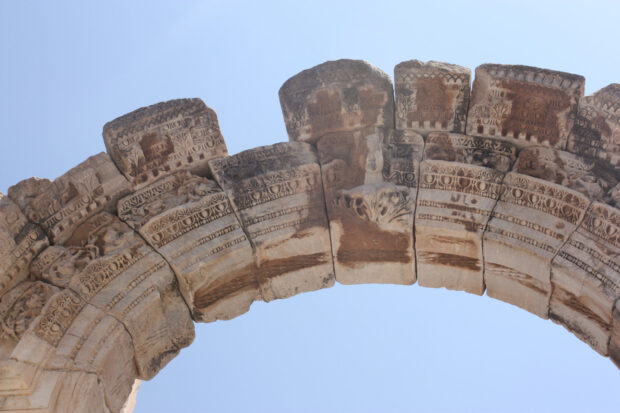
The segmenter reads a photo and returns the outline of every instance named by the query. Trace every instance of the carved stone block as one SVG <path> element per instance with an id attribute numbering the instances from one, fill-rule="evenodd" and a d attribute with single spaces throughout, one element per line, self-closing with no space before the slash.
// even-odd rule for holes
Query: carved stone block
<path id="1" fill-rule="evenodd" d="M 568 144 L 568 150 L 579 155 L 594 157 L 602 160 L 613 168 L 620 166 L 620 84 L 615 83 L 609 85 L 590 96 L 582 97 L 579 101 L 579 106 L 577 119 L 571 133 Z"/>
<path id="2" fill-rule="evenodd" d="M 620 174 L 616 171 L 605 168 L 597 161 L 572 154 L 568 152 L 546 147 L 529 147 L 522 150 L 515 165 L 514 171 L 558 184 L 579 192 L 585 195 L 591 200 L 608 201 L 608 193 L 618 182 Z"/>
<path id="3" fill-rule="evenodd" d="M 40 226 L 47 234 L 52 244 L 61 244 L 68 239 L 76 228 L 88 218 L 102 211 L 110 211 L 115 208 L 117 200 L 129 192 L 130 188 L 129 182 L 120 174 L 108 155 L 103 153 L 91 157 L 52 182 L 46 179 L 32 178 L 22 181 L 9 189 L 8 194 L 11 199 L 19 205 L 29 219 Z"/>
<path id="4" fill-rule="evenodd" d="M 415 60 L 398 63 L 394 70 L 396 101 L 396 128 L 401 130 L 412 129 L 425 133 L 432 131 L 464 132 L 470 93 L 470 81 L 471 71 L 467 68 L 451 64 L 433 61 L 423 62 Z"/>
<path id="5" fill-rule="evenodd" d="M 230 319 L 248 311 L 253 301 L 260 299 L 259 286 L 253 268 L 254 261 L 252 248 L 226 195 L 215 182 L 186 172 L 179 172 L 154 182 L 119 201 L 118 210 L 119 216 L 142 235 L 146 241 L 168 261 L 178 277 L 180 290 L 195 320 L 204 322 Z"/>
<path id="6" fill-rule="evenodd" d="M 619 369 L 620 367 L 620 299 L 616 301 L 613 311 L 612 320 L 612 327 L 609 346 L 609 356 Z"/>
<path id="7" fill-rule="evenodd" d="M 109 122 L 104 126 L 103 133 L 106 149 L 120 170 L 135 187 L 143 186 L 177 170 L 188 170 L 201 175 L 208 173 L 208 163 L 210 159 L 227 155 L 227 149 L 220 131 L 216 113 L 199 99 L 179 99 L 160 103 L 139 109 Z"/>
<path id="8" fill-rule="evenodd" d="M 327 134 L 363 130 L 370 134 L 378 129 L 384 132 L 393 128 L 394 117 L 393 87 L 389 76 L 375 67 L 364 61 L 343 59 L 335 61 L 330 61 L 301 72 L 285 82 L 279 91 L 279 95 L 288 134 L 290 139 L 296 141 L 315 142 Z"/>
<path id="9" fill-rule="evenodd" d="M 419 166 L 423 156 L 424 148 L 424 140 L 421 134 L 409 130 L 392 130 L 385 139 L 383 146 L 383 164 L 382 175 L 384 181 L 399 186 L 409 187 L 412 197 L 415 197 L 419 179 Z"/>
<path id="10" fill-rule="evenodd" d="M 581 339 L 589 344 L 602 355 L 607 355 L 614 304 L 620 295 L 620 212 L 614 208 L 598 203 L 593 203 L 588 210 L 580 226 L 569 238 L 552 262 L 552 276 L 553 292 L 551 298 L 549 315 L 551 319 L 563 325 Z"/>
<path id="11" fill-rule="evenodd" d="M 508 172 L 514 163 L 516 158 L 516 146 L 509 142 L 492 138 L 474 137 L 455 133 L 433 132 L 427 136 L 424 151 L 424 158 L 431 160 L 439 160 L 469 164 L 476 165 L 493 169 L 503 172 Z"/>
<path id="12" fill-rule="evenodd" d="M 18 206 L 7 197 L 0 193 L 0 296 L 10 289 L 24 280 L 28 277 L 30 263 L 39 252 L 48 246 L 48 239 L 40 228 L 28 221 Z"/>
<path id="13" fill-rule="evenodd" d="M 211 166 L 216 180 L 228 195 L 254 250 L 255 260 L 254 272 L 259 283 L 262 297 L 265 301 L 287 297 L 303 292 L 311 291 L 332 286 L 334 282 L 332 257 L 321 175 L 315 151 L 310 145 L 300 142 L 290 142 L 252 149 L 227 158 L 211 161 Z"/>
<path id="14" fill-rule="evenodd" d="M 485 270 L 484 278 L 488 295 L 523 308 L 543 318 L 547 318 L 551 288 L 551 261 L 567 238 L 579 225 L 590 202 L 584 195 L 561 186 L 524 175 L 512 172 L 506 175 L 503 182 L 502 193 L 489 221 L 483 239 Z"/>
<path id="15" fill-rule="evenodd" d="M 525 66 L 517 66 L 490 64 L 485 64 L 476 68 L 476 72 L 468 114 L 466 133 L 472 135 L 501 138 L 512 141 L 521 146 L 535 144 L 564 149 L 577 112 L 577 101 L 583 95 L 585 79 L 581 76 L 567 73 Z"/>
<path id="16" fill-rule="evenodd" d="M 417 270 L 418 284 L 427 287 L 444 287 L 455 290 L 461 290 L 480 295 L 484 293 L 482 235 L 488 220 L 500 194 L 503 173 L 489 168 L 444 161 L 426 160 L 421 163 L 421 179 L 418 193 L 415 222 Z"/>

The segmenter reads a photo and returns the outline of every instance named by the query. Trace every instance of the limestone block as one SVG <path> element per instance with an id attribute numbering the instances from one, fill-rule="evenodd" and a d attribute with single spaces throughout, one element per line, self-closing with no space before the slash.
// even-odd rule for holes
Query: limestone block
<path id="1" fill-rule="evenodd" d="M 168 261 L 179 279 L 179 287 L 194 319 L 202 322 L 231 319 L 248 311 L 252 302 L 261 298 L 255 273 L 250 269 L 254 263 L 252 248 L 234 212 L 227 196 L 215 182 L 186 172 L 177 172 L 136 191 L 131 195 L 119 201 L 118 208 L 119 216 L 142 235 L 146 241 Z"/>
<path id="2" fill-rule="evenodd" d="M 170 173 L 179 170 L 188 170 L 201 175 L 208 173 L 208 161 L 213 158 L 227 155 L 227 149 L 220 131 L 216 113 L 199 99 L 177 99 L 141 108 L 107 123 L 102 130 L 107 151 L 120 170 L 135 187 L 141 187 Z"/>
<path id="3" fill-rule="evenodd" d="M 194 327 L 186 305 L 178 289 L 178 285 L 175 275 L 162 257 L 144 242 L 142 238 L 117 218 L 107 213 L 101 213 L 84 222 L 67 242 L 68 246 L 96 252 L 96 257 L 81 270 L 79 265 L 74 265 L 74 274 L 69 279 L 67 287 L 77 293 L 80 298 L 111 315 L 122 322 L 132 336 L 138 372 L 141 378 L 150 379 L 177 354 L 179 350 L 192 343 L 194 336 Z"/>
<path id="4" fill-rule="evenodd" d="M 480 295 L 484 293 L 482 236 L 488 220 L 500 194 L 501 184 L 504 174 L 499 171 L 478 166 L 444 161 L 426 160 L 421 163 L 421 179 L 418 194 L 415 221 L 417 272 L 418 284 L 427 287 L 444 287 L 455 290 L 461 290 Z"/>
<path id="5" fill-rule="evenodd" d="M 47 283 L 39 282 L 24 281 L 3 295 L 0 301 L 0 360 L 6 359 L 28 328 L 34 319 L 40 314 L 43 307 L 46 303 L 59 289 Z"/>
<path id="6" fill-rule="evenodd" d="M 485 267 L 484 279 L 488 295 L 523 308 L 543 318 L 548 318 L 548 309 L 551 290 L 551 261 L 567 238 L 579 225 L 590 202 L 586 197 L 577 192 L 558 185 L 510 171 L 504 178 L 501 196 L 488 223 L 483 240 Z"/>
<path id="7" fill-rule="evenodd" d="M 110 411 L 106 405 L 102 390 L 95 374 L 76 371 L 72 372 L 52 371 L 44 371 L 38 379 L 37 386 L 31 393 L 18 395 L 0 396 L 0 412 L 17 412 L 50 413 L 58 412 L 75 413 L 87 412 L 91 413 L 109 413 Z"/>
<path id="8" fill-rule="evenodd" d="M 221 158 L 210 163 L 216 180 L 228 195 L 254 250 L 255 266 L 253 270 L 259 283 L 262 298 L 266 301 L 288 297 L 303 292 L 311 291 L 333 286 L 334 275 L 327 217 L 320 170 L 315 150 L 308 144 L 301 142 L 288 142 L 252 149 L 227 158 Z"/>
<path id="9" fill-rule="evenodd" d="M 615 83 L 609 85 L 590 96 L 583 97 L 579 100 L 578 115 L 569 139 L 568 146 L 569 151 L 580 155 L 597 158 L 617 169 L 620 164 L 620 84 Z"/>
<path id="10" fill-rule="evenodd" d="M 609 204 L 617 208 L 620 208 L 620 183 L 619 183 L 610 190 L 607 195 L 606 199 L 607 199 Z"/>
<path id="11" fill-rule="evenodd" d="M 493 138 L 475 137 L 454 133 L 434 132 L 427 136 L 424 151 L 424 158 L 431 160 L 439 160 L 469 164 L 476 165 L 497 170 L 503 172 L 508 172 L 512 167 L 516 158 L 516 146 L 509 142 Z"/>
<path id="12" fill-rule="evenodd" d="M 612 319 L 612 313 L 615 301 L 620 297 L 620 211 L 601 203 L 595 202 L 590 206 L 580 226 L 569 238 L 552 262 L 551 280 L 553 285 L 553 291 L 551 296 L 549 318 L 563 325 L 581 339 L 589 344 L 602 355 L 607 355 Z"/>
<path id="13" fill-rule="evenodd" d="M 620 177 L 617 172 L 609 169 L 601 168 L 601 164 L 594 159 L 581 157 L 567 152 L 547 147 L 528 147 L 520 151 L 518 159 L 514 167 L 514 171 L 558 184 L 579 192 L 593 200 L 605 201 L 608 197 L 608 192 L 617 184 Z"/>
<path id="14" fill-rule="evenodd" d="M 29 266 L 34 257 L 48 245 L 48 239 L 39 227 L 29 222 L 17 205 L 4 195 L 0 193 L 0 296 L 13 287 L 27 278 L 29 273 Z"/>
<path id="15" fill-rule="evenodd" d="M 476 74 L 473 86 L 467 121 L 466 135 L 502 138 L 523 146 L 534 144 L 549 146 L 560 149 L 564 149 L 577 112 L 577 100 L 583 96 L 585 79 L 581 76 L 567 73 L 525 66 L 485 64 L 476 68 Z"/>
<path id="16" fill-rule="evenodd" d="M 120 174 L 108 155 L 103 152 L 89 158 L 60 177 L 52 181 L 46 179 L 32 178 L 22 181 L 9 189 L 8 194 L 11 199 L 18 204 L 32 222 L 41 226 L 53 244 L 61 244 L 69 238 L 77 226 L 90 217 L 101 211 L 110 211 L 115 208 L 117 200 L 129 192 L 130 188 L 129 182 Z"/>
<path id="17" fill-rule="evenodd" d="M 382 148 L 383 158 L 383 164 L 382 175 L 384 181 L 399 186 L 403 186 L 410 189 L 410 196 L 415 197 L 419 179 L 419 166 L 423 156 L 424 148 L 424 140 L 422 135 L 410 130 L 392 130 L 386 137 Z"/>
<path id="18" fill-rule="evenodd" d="M 471 69 L 451 64 L 433 61 L 423 62 L 415 60 L 398 63 L 394 70 L 396 101 L 396 128 L 401 130 L 412 129 L 425 133 L 432 131 L 443 131 L 464 133 L 470 93 L 470 83 Z"/>
<path id="19" fill-rule="evenodd" d="M 620 368 L 620 303 L 619 305 L 620 300 L 617 300 L 613 310 L 612 321 L 612 328 L 609 346 L 609 356 L 614 363 Z"/>
<path id="20" fill-rule="evenodd" d="M 279 96 L 289 137 L 293 141 L 316 142 L 326 134 L 363 130 L 367 133 L 373 133 L 378 129 L 384 132 L 393 128 L 394 117 L 393 87 L 389 76 L 377 68 L 364 61 L 343 59 L 335 61 L 329 61 L 301 72 L 285 82 L 279 92 Z"/>

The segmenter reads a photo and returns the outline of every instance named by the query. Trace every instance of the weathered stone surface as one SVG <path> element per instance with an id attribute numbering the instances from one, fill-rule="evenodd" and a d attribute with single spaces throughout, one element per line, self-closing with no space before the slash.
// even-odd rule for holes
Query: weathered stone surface
<path id="1" fill-rule="evenodd" d="M 609 356 L 619 369 L 620 367 L 620 299 L 617 300 L 613 310 L 612 321 L 612 328 L 609 346 Z"/>
<path id="2" fill-rule="evenodd" d="M 54 294 L 60 290 L 49 284 L 41 282 L 24 281 L 3 295 L 0 300 L 0 360 L 6 359 L 15 346 L 19 341 L 33 320 L 40 314 L 43 307 L 49 298 Z"/>
<path id="3" fill-rule="evenodd" d="M 417 270 L 418 284 L 427 287 L 445 287 L 449 289 L 462 290 L 480 295 L 484 292 L 482 235 L 499 195 L 504 174 L 499 171 L 478 166 L 444 161 L 426 160 L 421 163 L 421 179 L 418 193 L 415 222 Z"/>
<path id="4" fill-rule="evenodd" d="M 615 83 L 609 85 L 590 96 L 582 97 L 579 101 L 579 106 L 577 119 L 571 133 L 568 144 L 568 151 L 581 155 L 601 159 L 612 168 L 620 167 L 620 84 Z"/>
<path id="5" fill-rule="evenodd" d="M 620 296 L 620 210 L 595 202 L 589 208 L 580 226 L 569 238 L 552 262 L 551 280 L 553 285 L 549 315 L 551 319 L 563 325 L 581 339 L 589 344 L 602 355 L 607 355 L 612 319 L 612 312 L 615 302 Z"/>
<path id="6" fill-rule="evenodd" d="M 451 64 L 433 61 L 423 62 L 415 60 L 398 63 L 394 70 L 396 101 L 396 128 L 401 130 L 412 129 L 425 133 L 432 131 L 443 131 L 464 133 L 470 93 L 470 83 L 471 69 Z"/>
<path id="7" fill-rule="evenodd" d="M 473 86 L 467 121 L 466 134 L 507 139 L 521 145 L 537 144 L 562 149 L 566 148 L 567 140 L 576 116 L 578 99 L 583 96 L 585 80 L 582 76 L 533 67 L 490 64 L 485 64 L 476 68 L 476 74 Z"/>
<path id="8" fill-rule="evenodd" d="M 384 181 L 399 186 L 403 186 L 410 189 L 410 196 L 415 197 L 419 179 L 419 166 L 423 156 L 424 148 L 424 140 L 421 134 L 409 130 L 392 130 L 384 140 L 383 148 L 383 166 L 382 173 Z"/>
<path id="9" fill-rule="evenodd" d="M 364 61 L 343 59 L 335 61 L 330 61 L 301 72 L 284 83 L 279 92 L 280 100 L 289 137 L 296 141 L 315 142 L 327 134 L 345 132 L 347 136 L 353 131 L 362 130 L 372 133 L 379 129 L 384 132 L 393 128 L 394 116 L 393 87 L 389 76 L 375 67 Z"/>
<path id="10" fill-rule="evenodd" d="M 334 281 L 332 256 L 320 170 L 315 151 L 310 145 L 300 142 L 288 142 L 249 150 L 230 157 L 211 161 L 211 166 L 216 180 L 228 195 L 254 250 L 255 264 L 248 266 L 243 271 L 254 273 L 259 284 L 262 297 L 265 301 L 292 296 L 298 293 L 316 290 L 332 286 Z"/>
<path id="11" fill-rule="evenodd" d="M 551 288 L 551 261 L 568 237 L 579 225 L 590 202 L 585 196 L 577 192 L 558 185 L 517 173 L 511 172 L 504 177 L 502 192 L 489 221 L 483 239 L 483 246 L 485 265 L 484 279 L 488 295 L 521 307 L 543 318 L 547 318 Z"/>
<path id="12" fill-rule="evenodd" d="M 619 183 L 611 189 L 608 193 L 606 198 L 610 204 L 611 205 L 617 208 L 620 208 L 620 183 Z"/>
<path id="13" fill-rule="evenodd" d="M 247 269 L 254 264 L 252 247 L 245 234 L 227 196 L 215 182 L 186 172 L 177 172 L 136 191 L 131 195 L 119 201 L 118 208 L 119 216 L 142 235 L 146 241 L 168 261 L 178 277 L 180 290 L 195 320 L 204 322 L 230 319 L 248 311 L 253 301 L 260 299 L 259 285 L 255 274 Z"/>
<path id="14" fill-rule="evenodd" d="M 424 159 L 439 160 L 477 165 L 497 170 L 503 172 L 508 172 L 514 163 L 516 158 L 516 146 L 509 142 L 493 138 L 473 137 L 461 134 L 440 132 L 434 132 L 427 135 L 424 151 Z"/>
<path id="15" fill-rule="evenodd" d="M 18 206 L 7 197 L 0 193 L 0 296 L 10 289 L 24 280 L 28 277 L 30 263 L 37 254 L 48 245 L 48 240 L 41 229 L 28 221 Z"/>
<path id="16" fill-rule="evenodd" d="M 130 188 L 129 182 L 120 174 L 108 155 L 103 153 L 91 157 L 52 182 L 46 179 L 32 178 L 22 181 L 9 189 L 8 194 L 11 199 L 17 203 L 31 221 L 41 226 L 53 244 L 60 244 L 67 240 L 78 226 L 88 218 L 102 211 L 110 211 L 115 208 L 117 200 L 129 192 Z"/>
<path id="17" fill-rule="evenodd" d="M 103 133 L 106 149 L 120 170 L 135 187 L 142 186 L 174 171 L 185 169 L 204 176 L 208 171 L 208 161 L 213 158 L 227 155 L 227 149 L 220 131 L 216 113 L 199 99 L 179 99 L 160 103 L 135 110 L 104 125 Z"/>
<path id="18" fill-rule="evenodd" d="M 528 147 L 520 151 L 518 159 L 514 167 L 514 171 L 558 184 L 582 193 L 591 200 L 597 200 L 605 202 L 609 200 L 608 192 L 617 184 L 620 177 L 616 171 L 604 169 L 596 160 L 581 157 L 567 152 L 546 147 Z"/>

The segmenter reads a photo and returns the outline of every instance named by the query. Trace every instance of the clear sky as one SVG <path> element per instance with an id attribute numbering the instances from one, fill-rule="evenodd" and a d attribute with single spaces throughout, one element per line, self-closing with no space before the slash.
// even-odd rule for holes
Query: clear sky
<path id="1" fill-rule="evenodd" d="M 483 63 L 527 64 L 585 75 L 587 94 L 620 79 L 620 2 L 616 1 L 381 1 L 146 1 L 5 1 L 0 1 L 0 140 L 0 191 L 29 176 L 54 178 L 104 148 L 101 132 L 103 123 L 136 108 L 172 98 L 199 97 L 216 110 L 230 153 L 287 139 L 276 92 L 284 81 L 297 72 L 328 60 L 347 57 L 365 59 L 392 75 L 394 65 L 407 59 L 438 60 L 474 68 Z M 451 411 L 482 412 L 618 412 L 620 408 L 620 372 L 614 365 L 559 326 L 499 301 L 464 293 L 408 286 L 339 286 L 267 304 L 255 303 L 249 313 L 231 321 L 197 325 L 197 339 L 154 379 L 141 385 L 136 412 L 447 412 Z"/>

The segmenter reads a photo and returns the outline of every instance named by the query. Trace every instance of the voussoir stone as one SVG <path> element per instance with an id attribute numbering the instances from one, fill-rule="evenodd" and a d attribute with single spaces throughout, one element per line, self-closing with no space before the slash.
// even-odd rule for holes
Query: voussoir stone
<path id="1" fill-rule="evenodd" d="M 107 123 L 102 130 L 107 151 L 125 177 L 136 187 L 141 187 L 170 173 L 179 170 L 187 170 L 203 176 L 208 173 L 208 160 L 227 155 L 226 145 L 220 131 L 216 113 L 199 99 L 176 99 L 141 108 Z"/>
<path id="2" fill-rule="evenodd" d="M 29 274 L 29 265 L 38 253 L 49 245 L 48 239 L 40 228 L 28 220 L 17 205 L 6 196 L 0 193 L 0 296 L 27 278 Z"/>
<path id="3" fill-rule="evenodd" d="M 470 82 L 471 70 L 457 65 L 433 61 L 423 62 L 415 60 L 398 63 L 394 69 L 396 104 L 396 128 L 402 130 L 411 129 L 424 133 L 432 131 L 440 131 L 464 133 L 470 94 Z"/>
<path id="4" fill-rule="evenodd" d="M 514 142 L 521 146 L 536 144 L 562 149 L 566 147 L 568 136 L 576 117 L 578 99 L 583 96 L 585 80 L 582 76 L 561 72 L 525 66 L 485 64 L 476 68 L 476 73 L 468 112 L 466 134 L 472 135 L 501 138 Z"/>
<path id="5" fill-rule="evenodd" d="M 39 225 L 47 234 L 52 244 L 61 244 L 67 240 L 78 226 L 87 219 L 102 211 L 110 211 L 114 210 L 117 200 L 130 191 L 130 184 L 120 173 L 110 158 L 105 152 L 89 158 L 53 181 L 36 178 L 29 178 L 9 188 L 8 195 L 24 211 L 27 218 Z"/>
<path id="6" fill-rule="evenodd" d="M 607 205 L 596 202 L 589 207 L 579 228 L 572 234 L 553 260 L 551 278 L 553 289 L 551 297 L 549 315 L 552 320 L 561 324 L 603 355 L 607 355 L 612 323 L 612 312 L 616 301 L 620 296 L 620 211 Z"/>
<path id="7" fill-rule="evenodd" d="M 610 340 L 609 347 L 609 356 L 616 366 L 620 368 L 620 299 L 618 299 L 615 304 L 613 311 L 612 319 L 612 327 Z"/>
<path id="8" fill-rule="evenodd" d="M 485 266 L 484 279 L 488 295 L 523 308 L 543 318 L 548 318 L 549 299 L 551 292 L 551 261 L 571 233 L 578 227 L 590 203 L 587 197 L 580 193 L 561 186 L 522 174 L 510 172 L 504 178 L 500 197 L 493 211 L 484 234 L 483 243 Z"/>
<path id="9" fill-rule="evenodd" d="M 219 319 L 227 320 L 247 312 L 254 301 L 261 298 L 256 274 L 250 270 L 254 262 L 252 247 L 233 209 L 228 197 L 214 181 L 183 171 L 178 171 L 138 190 L 118 202 L 118 215 L 143 236 L 145 240 L 167 260 L 178 277 L 180 290 L 196 321 L 207 322 Z"/>

